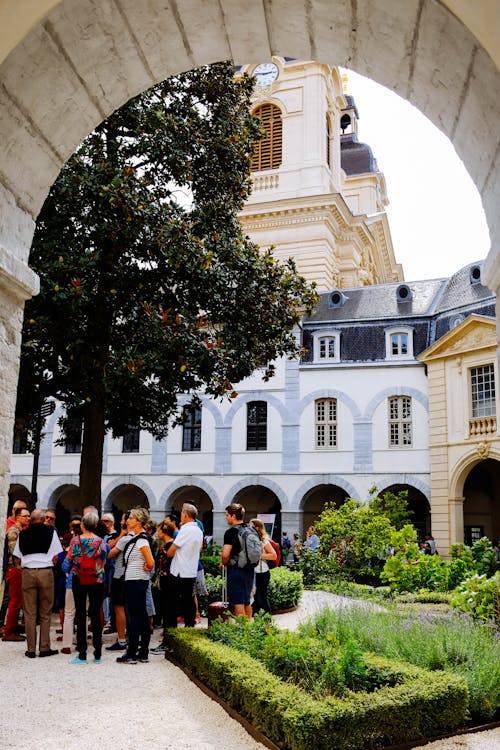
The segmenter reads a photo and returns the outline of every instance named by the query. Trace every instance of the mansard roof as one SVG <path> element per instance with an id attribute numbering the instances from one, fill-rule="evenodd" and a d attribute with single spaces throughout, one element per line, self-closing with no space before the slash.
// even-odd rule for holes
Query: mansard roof
<path id="1" fill-rule="evenodd" d="M 307 324 L 323 322 L 340 323 L 395 319 L 395 321 L 405 320 L 432 314 L 435 301 L 446 283 L 446 279 L 433 279 L 435 280 L 405 283 L 399 282 L 368 286 L 322 293 L 316 311 L 308 318 L 303 321 Z M 340 294 L 344 300 L 342 305 L 334 306 L 335 294 Z M 409 291 L 406 301 L 402 301 L 401 291 L 406 287 Z"/>

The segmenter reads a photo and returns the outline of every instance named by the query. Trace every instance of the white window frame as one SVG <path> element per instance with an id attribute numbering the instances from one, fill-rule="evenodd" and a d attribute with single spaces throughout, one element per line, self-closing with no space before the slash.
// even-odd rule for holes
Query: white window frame
<path id="1" fill-rule="evenodd" d="M 414 358 L 413 349 L 413 329 L 410 327 L 400 327 L 387 329 L 385 333 L 386 339 L 386 358 L 389 360 L 399 360 L 397 361 L 412 359 Z M 396 343 L 396 351 L 394 351 L 394 343 Z M 403 340 L 405 337 L 405 347 L 403 344 Z"/>
<path id="2" fill-rule="evenodd" d="M 318 450 L 332 450 L 337 448 L 338 442 L 338 423 L 337 419 L 338 407 L 337 399 L 333 398 L 321 398 L 315 400 L 314 404 L 315 418 L 315 448 Z M 322 405 L 322 413 L 321 415 L 319 406 Z"/>
<path id="3" fill-rule="evenodd" d="M 402 395 L 388 397 L 388 444 L 390 449 L 412 448 L 413 444 L 413 421 L 412 414 L 413 406 L 411 396 Z M 396 415 L 392 407 L 395 402 L 397 404 Z"/>
<path id="4" fill-rule="evenodd" d="M 314 362 L 320 364 L 330 364 L 340 362 L 340 332 L 335 330 L 316 331 L 313 336 L 313 352 Z M 333 346 L 333 354 L 330 347 Z"/>
<path id="5" fill-rule="evenodd" d="M 471 402 L 471 413 L 472 419 L 478 419 L 496 416 L 496 376 L 494 363 L 490 362 L 483 365 L 478 365 L 469 368 L 469 390 Z"/>

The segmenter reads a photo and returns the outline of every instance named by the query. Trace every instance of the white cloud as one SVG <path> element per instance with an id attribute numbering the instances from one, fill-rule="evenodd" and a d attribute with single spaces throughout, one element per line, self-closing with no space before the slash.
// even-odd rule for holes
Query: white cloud
<path id="1" fill-rule="evenodd" d="M 449 139 L 412 105 L 387 89 L 349 70 L 347 93 L 354 97 L 359 112 L 358 139 L 370 145 L 380 169 L 385 175 L 390 204 L 387 208 L 396 258 L 402 263 L 406 280 L 413 280 L 449 276 L 468 263 L 484 259 L 489 251 L 490 243 L 486 220 L 478 192 Z"/>

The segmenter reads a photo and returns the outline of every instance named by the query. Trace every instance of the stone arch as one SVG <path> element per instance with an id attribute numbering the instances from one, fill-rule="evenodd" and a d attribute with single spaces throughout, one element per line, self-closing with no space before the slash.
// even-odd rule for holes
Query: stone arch
<path id="1" fill-rule="evenodd" d="M 243 408 L 247 403 L 254 401 L 265 401 L 276 409 L 280 415 L 282 420 L 282 424 L 287 423 L 288 411 L 282 401 L 281 401 L 273 395 L 264 391 L 257 391 L 239 395 L 226 414 L 224 421 L 224 426 L 231 426 L 236 412 Z"/>
<path id="2" fill-rule="evenodd" d="M 153 491 L 146 481 L 134 475 L 133 482 L 130 482 L 131 476 L 121 476 L 113 479 L 106 487 L 102 493 L 104 500 L 102 504 L 102 512 L 112 512 L 113 500 L 123 487 L 130 486 L 136 487 L 144 493 L 148 503 L 149 509 L 155 509 L 156 505 L 156 499 Z"/>
<path id="3" fill-rule="evenodd" d="M 477 450 L 471 451 L 462 457 L 453 469 L 450 479 L 449 486 L 450 498 L 456 498 L 463 497 L 463 489 L 467 476 L 474 467 L 487 457 L 500 462 L 500 451 L 491 448 L 486 456 L 481 456 Z"/>
<path id="4" fill-rule="evenodd" d="M 355 401 L 349 396 L 345 392 L 327 388 L 328 389 L 319 389 L 309 394 L 300 401 L 298 412 L 301 415 L 310 403 L 319 399 L 334 398 L 338 401 L 344 404 L 351 413 L 353 419 L 360 417 L 360 413 L 359 408 Z"/>
<path id="5" fill-rule="evenodd" d="M 342 476 L 332 475 L 323 475 L 320 477 L 315 477 L 308 480 L 299 487 L 291 501 L 292 507 L 303 511 L 304 500 L 310 491 L 319 485 L 324 486 L 336 486 L 340 488 L 345 492 L 347 497 L 357 498 L 358 492 L 355 487 Z"/>
<path id="6" fill-rule="evenodd" d="M 403 386 L 397 386 L 382 390 L 375 395 L 366 406 L 364 417 L 368 420 L 372 420 L 376 408 L 386 399 L 392 396 L 408 396 L 414 399 L 423 406 L 426 411 L 428 411 L 428 399 L 426 395 L 419 390 L 414 388 Z"/>
<path id="7" fill-rule="evenodd" d="M 213 508 L 222 509 L 222 501 L 215 489 L 206 481 L 198 477 L 189 476 L 175 481 L 171 483 L 165 488 L 160 497 L 158 505 L 162 511 L 167 512 L 171 509 L 171 498 L 180 490 L 186 487 L 195 487 L 203 491 L 207 495 L 211 502 Z"/>
<path id="8" fill-rule="evenodd" d="M 262 476 L 254 477 L 250 476 L 240 480 L 229 489 L 224 500 L 224 504 L 229 504 L 241 491 L 250 486 L 262 486 L 274 493 L 279 501 L 282 509 L 289 507 L 289 501 L 284 491 L 280 485 L 272 480 Z"/>

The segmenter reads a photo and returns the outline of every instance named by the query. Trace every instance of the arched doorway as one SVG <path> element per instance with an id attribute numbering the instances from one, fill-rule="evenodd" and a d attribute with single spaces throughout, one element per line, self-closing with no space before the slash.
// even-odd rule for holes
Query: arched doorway
<path id="1" fill-rule="evenodd" d="M 119 528 L 120 521 L 123 513 L 131 508 L 138 507 L 149 509 L 149 502 L 145 492 L 140 488 L 133 484 L 124 484 L 112 489 L 105 507 L 109 507 L 109 502 L 111 502 L 111 511 L 115 519 L 115 528 Z"/>
<path id="2" fill-rule="evenodd" d="M 305 538 L 305 534 L 307 529 L 310 525 L 314 525 L 319 516 L 327 504 L 333 503 L 337 507 L 343 504 L 348 497 L 348 493 L 340 487 L 336 485 L 325 484 L 316 486 L 307 492 L 301 504 L 303 513 L 302 526 L 302 538 Z"/>
<path id="3" fill-rule="evenodd" d="M 464 504 L 463 508 L 464 520 L 464 542 L 469 545 L 484 536 L 488 537 L 492 541 L 500 538 L 500 462 L 494 459 L 487 459 L 475 465 L 469 473 L 464 483 Z"/>
<path id="4" fill-rule="evenodd" d="M 180 488 L 172 493 L 170 500 L 170 504 L 166 512 L 174 510 L 179 516 L 183 503 L 190 503 L 196 506 L 198 510 L 198 517 L 203 524 L 205 535 L 209 536 L 213 536 L 213 504 L 208 494 L 201 488 L 194 486 L 186 486 Z"/>
<path id="5" fill-rule="evenodd" d="M 233 502 L 241 504 L 245 509 L 245 520 L 248 521 L 253 518 L 260 516 L 270 516 L 269 523 L 273 523 L 272 539 L 279 543 L 281 539 L 282 530 L 281 513 L 281 504 L 275 493 L 270 489 L 261 485 L 253 485 L 240 489 L 235 496 Z"/>
<path id="6" fill-rule="evenodd" d="M 9 489 L 8 496 L 7 517 L 11 514 L 13 505 L 17 500 L 21 500 L 25 501 L 28 507 L 32 511 L 31 502 L 31 494 L 29 489 L 23 485 L 19 484 L 11 484 Z"/>
<path id="7" fill-rule="evenodd" d="M 426 534 L 432 533 L 431 524 L 431 514 L 429 504 L 427 499 L 421 491 L 410 485 L 404 484 L 396 484 L 387 487 L 377 494 L 382 495 L 386 492 L 397 494 L 402 491 L 408 492 L 408 508 L 412 513 L 410 521 L 417 531 L 417 537 L 419 542 L 424 540 Z"/>
<path id="8" fill-rule="evenodd" d="M 47 505 L 54 510 L 56 515 L 55 525 L 60 535 L 66 533 L 69 529 L 69 522 L 74 515 L 81 515 L 82 511 L 82 505 L 79 487 L 72 484 L 66 484 L 57 488 L 52 494 Z"/>

